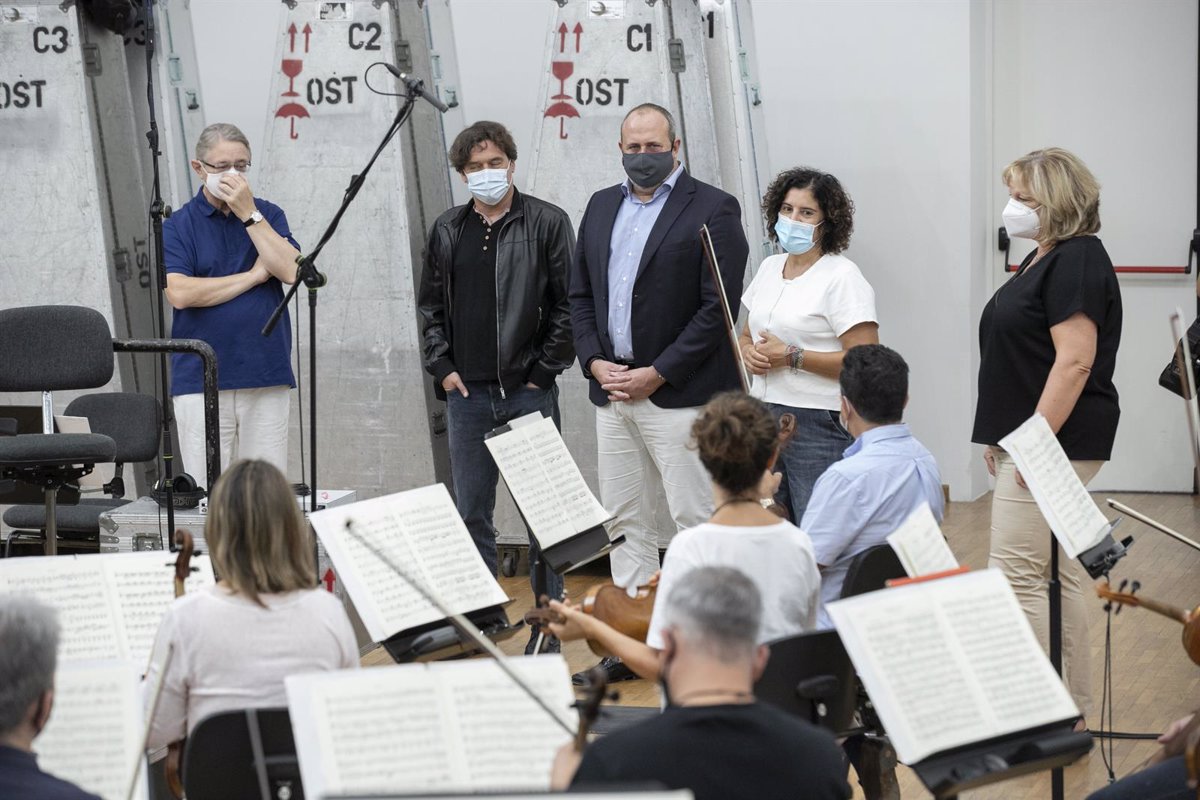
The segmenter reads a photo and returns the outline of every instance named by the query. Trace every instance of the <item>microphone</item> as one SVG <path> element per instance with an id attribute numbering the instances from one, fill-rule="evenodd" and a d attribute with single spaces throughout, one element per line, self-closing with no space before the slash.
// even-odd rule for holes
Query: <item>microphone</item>
<path id="1" fill-rule="evenodd" d="M 385 62 L 381 62 L 390 73 L 403 82 L 410 92 L 418 94 L 443 114 L 450 108 L 433 94 L 426 90 L 421 79 L 402 72 L 392 64 Z"/>

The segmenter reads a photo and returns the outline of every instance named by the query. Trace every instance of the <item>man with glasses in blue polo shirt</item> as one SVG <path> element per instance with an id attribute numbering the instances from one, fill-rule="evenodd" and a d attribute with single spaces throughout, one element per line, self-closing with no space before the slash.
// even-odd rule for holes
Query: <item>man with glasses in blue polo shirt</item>
<path id="1" fill-rule="evenodd" d="M 208 126 L 199 137 L 191 167 L 203 185 L 197 195 L 164 222 L 164 262 L 167 274 L 166 297 L 174 308 L 172 337 L 202 339 L 215 349 L 218 365 L 222 465 L 243 457 L 269 461 L 286 473 L 290 390 L 295 384 L 290 362 L 291 340 L 287 311 L 268 338 L 259 333 L 283 296 L 282 284 L 295 282 L 299 250 L 282 209 L 253 195 L 246 176 L 252 163 L 248 139 L 235 125 L 220 123 Z M 174 354 L 171 365 L 171 386 L 184 470 L 195 476 L 205 474 L 202 363 L 194 354 Z"/>

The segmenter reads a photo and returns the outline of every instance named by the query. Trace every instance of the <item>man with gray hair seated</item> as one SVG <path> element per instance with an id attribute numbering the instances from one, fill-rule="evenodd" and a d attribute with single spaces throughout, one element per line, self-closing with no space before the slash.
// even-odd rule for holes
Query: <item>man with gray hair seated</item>
<path id="1" fill-rule="evenodd" d="M 0 798 L 7 800 L 101 800 L 97 797 L 40 770 L 33 749 L 33 741 L 47 725 L 52 707 L 59 632 L 55 611 L 31 597 L 16 595 L 0 595 L 0 734 Z"/>
<path id="2" fill-rule="evenodd" d="M 767 646 L 757 644 L 763 604 L 756 586 L 744 573 L 729 567 L 705 566 L 689 571 L 668 596 L 660 662 L 660 679 L 667 706 L 662 716 L 611 734 L 589 745 L 581 757 L 568 745 L 558 752 L 551 781 L 555 788 L 584 788 L 609 784 L 661 784 L 670 789 L 690 789 L 697 800 L 724 800 L 803 797 L 818 800 L 851 798 L 843 756 L 831 734 L 754 699 L 753 685 L 764 669 L 769 654 Z"/>

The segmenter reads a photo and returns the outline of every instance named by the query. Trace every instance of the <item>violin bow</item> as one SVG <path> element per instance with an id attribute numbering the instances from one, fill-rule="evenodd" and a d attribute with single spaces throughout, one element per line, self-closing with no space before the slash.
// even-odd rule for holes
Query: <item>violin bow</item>
<path id="1" fill-rule="evenodd" d="M 433 606 L 457 628 L 460 633 L 471 640 L 496 661 L 501 670 L 551 718 L 561 729 L 574 738 L 577 730 L 555 712 L 539 694 L 520 676 L 510 666 L 504 653 L 475 626 L 466 616 L 452 611 L 436 593 L 406 572 L 392 558 L 359 532 L 353 520 L 348 518 L 345 523 L 346 533 L 378 559 Z"/>
<path id="2" fill-rule="evenodd" d="M 743 392 L 749 394 L 750 384 L 748 373 L 738 340 L 734 317 L 726 294 L 710 232 L 706 224 L 701 226 L 699 233 L 702 245 L 716 293 L 723 311 L 725 326 L 730 345 L 733 351 L 735 362 Z"/>

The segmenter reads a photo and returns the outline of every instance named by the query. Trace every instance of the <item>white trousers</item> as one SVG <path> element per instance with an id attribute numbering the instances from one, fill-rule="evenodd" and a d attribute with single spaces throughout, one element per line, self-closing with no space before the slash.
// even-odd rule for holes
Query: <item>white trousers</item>
<path id="1" fill-rule="evenodd" d="M 261 459 L 274 465 L 287 475 L 288 435 L 290 408 L 289 386 L 275 386 L 262 388 L 223 390 L 218 392 L 222 471 L 237 459 Z M 203 487 L 207 482 L 203 394 L 176 395 L 173 399 L 183 467 Z"/>
<path id="2" fill-rule="evenodd" d="M 657 407 L 648 399 L 634 401 L 614 402 L 597 408 L 596 420 L 600 498 L 602 505 L 615 516 L 610 534 L 626 536 L 626 542 L 612 552 L 610 559 L 614 584 L 627 589 L 646 583 L 659 567 L 658 536 L 655 527 L 660 487 L 666 497 L 669 511 L 678 531 L 707 521 L 713 508 L 710 480 L 695 450 L 688 447 L 692 424 L 700 412 L 700 408 L 665 409 Z"/>

